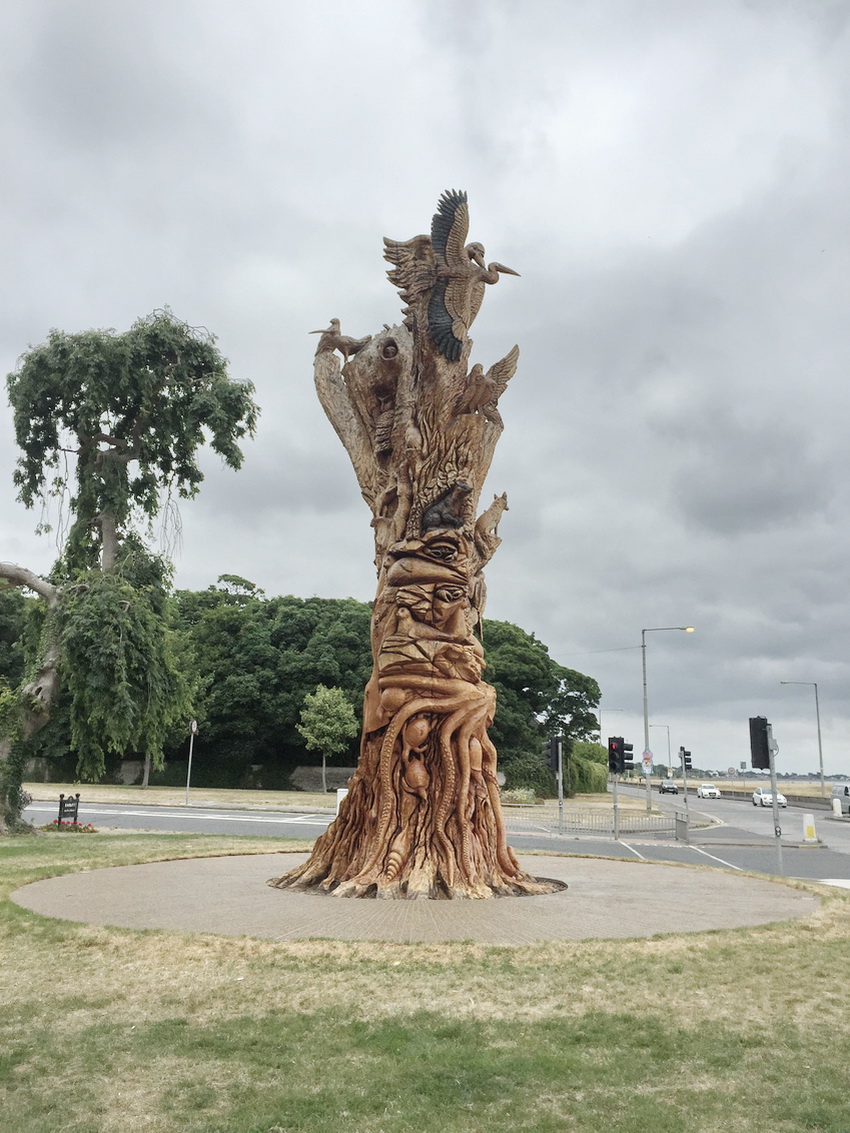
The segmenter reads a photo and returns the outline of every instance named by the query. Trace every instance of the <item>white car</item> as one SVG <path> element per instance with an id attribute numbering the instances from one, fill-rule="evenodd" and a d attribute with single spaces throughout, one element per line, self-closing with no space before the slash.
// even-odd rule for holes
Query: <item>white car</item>
<path id="1" fill-rule="evenodd" d="M 773 805 L 773 794 L 770 788 L 760 786 L 755 789 L 752 796 L 752 801 L 754 806 L 760 805 L 764 807 Z M 784 795 L 777 791 L 776 798 L 778 807 L 787 807 L 787 801 Z"/>
<path id="2" fill-rule="evenodd" d="M 721 798 L 721 791 L 713 784 L 704 783 L 699 785 L 696 793 L 698 798 Z"/>

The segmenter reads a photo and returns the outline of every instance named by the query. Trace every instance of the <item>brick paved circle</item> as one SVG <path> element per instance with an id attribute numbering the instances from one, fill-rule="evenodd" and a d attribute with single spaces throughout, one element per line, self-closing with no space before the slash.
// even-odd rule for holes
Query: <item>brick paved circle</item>
<path id="1" fill-rule="evenodd" d="M 87 871 L 35 882 L 14 892 L 13 900 L 31 910 L 50 917 L 134 929 L 158 929 L 246 936 L 283 941 L 309 938 L 430 942 L 472 939 L 495 944 L 523 944 L 544 940 L 642 937 L 757 925 L 810 915 L 819 905 L 819 897 L 776 881 L 757 879 L 726 871 L 584 857 L 519 856 L 524 869 L 535 875 L 567 881 L 569 888 L 547 896 L 468 901 L 408 901 L 343 899 L 271 888 L 264 883 L 304 860 L 305 854 L 266 854 L 177 860 Z"/>

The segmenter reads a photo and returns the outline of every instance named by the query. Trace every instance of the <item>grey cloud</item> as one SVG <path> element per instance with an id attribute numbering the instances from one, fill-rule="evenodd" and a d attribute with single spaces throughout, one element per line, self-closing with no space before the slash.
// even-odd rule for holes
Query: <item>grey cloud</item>
<path id="1" fill-rule="evenodd" d="M 264 416 L 238 475 L 210 460 L 199 498 L 184 505 L 178 584 L 204 587 L 225 571 L 251 577 L 268 591 L 371 597 L 375 584 L 369 516 L 344 452 L 314 399 L 309 331 L 335 316 L 357 336 L 399 319 L 400 301 L 384 276 L 381 236 L 405 239 L 427 228 L 440 191 L 452 185 L 469 190 L 472 238 L 523 274 L 492 287 L 474 329 L 474 360 L 489 365 L 519 342 L 521 363 L 502 404 L 506 425 L 482 499 L 506 489 L 511 506 L 499 530 L 504 542 L 488 570 L 489 614 L 533 629 L 562 662 L 593 674 L 640 744 L 640 629 L 691 622 L 699 632 L 650 637 L 650 711 L 727 766 L 750 708 L 776 712 L 806 760 L 808 706 L 779 687 L 779 679 L 823 679 L 823 712 L 836 736 L 848 715 L 846 454 L 850 200 L 847 138 L 850 38 L 841 6 L 724 2 L 697 7 L 670 0 L 531 5 L 435 3 L 297 6 L 255 0 L 247 9 L 191 0 L 130 6 L 97 2 L 54 5 L 31 0 L 0 15 L 0 81 L 8 110 L 0 129 L 10 161 L 0 195 L 5 267 L 0 343 L 5 370 L 51 327 L 126 326 L 158 305 L 214 331 L 236 377 L 254 380 Z M 54 549 L 30 534 L 35 520 L 12 499 L 13 444 L 8 412 L 0 411 L 0 554 L 46 570 Z"/>

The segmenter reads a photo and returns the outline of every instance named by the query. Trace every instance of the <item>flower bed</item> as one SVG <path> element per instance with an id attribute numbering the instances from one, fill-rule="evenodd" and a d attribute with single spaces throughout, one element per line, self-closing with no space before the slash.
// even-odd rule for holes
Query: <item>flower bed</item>
<path id="1" fill-rule="evenodd" d="M 38 828 L 44 831 L 54 831 L 80 833 L 94 833 L 98 830 L 90 823 L 84 824 L 74 821 L 61 821 L 55 818 L 52 823 L 44 825 Z"/>

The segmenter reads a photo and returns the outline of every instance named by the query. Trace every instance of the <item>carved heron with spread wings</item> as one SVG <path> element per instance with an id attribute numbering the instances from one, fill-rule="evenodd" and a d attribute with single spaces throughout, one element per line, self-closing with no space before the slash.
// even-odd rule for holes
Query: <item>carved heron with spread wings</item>
<path id="1" fill-rule="evenodd" d="M 496 262 L 485 265 L 483 246 L 477 242 L 465 243 L 469 225 L 467 195 L 464 191 L 446 190 L 441 197 L 431 225 L 431 238 L 421 235 L 403 243 L 385 239 L 385 258 L 396 266 L 388 274 L 407 302 L 414 304 L 423 293 L 430 291 L 427 308 L 427 324 L 430 335 L 439 352 L 450 361 L 459 361 L 467 333 L 481 306 L 486 285 L 497 283 L 500 274 L 520 275 L 516 271 Z"/>

